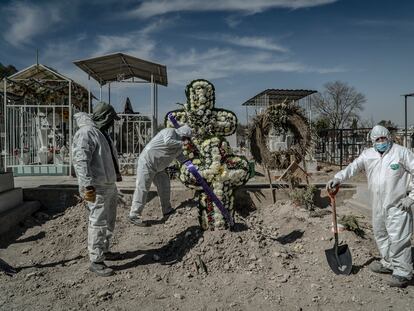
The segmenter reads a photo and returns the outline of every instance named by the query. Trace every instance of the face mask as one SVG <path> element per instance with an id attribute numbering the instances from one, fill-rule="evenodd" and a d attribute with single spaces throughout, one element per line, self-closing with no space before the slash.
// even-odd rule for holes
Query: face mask
<path id="1" fill-rule="evenodd" d="M 375 150 L 376 150 L 381 153 L 385 152 L 388 148 L 390 144 L 389 142 L 384 142 L 380 143 L 375 143 L 374 146 Z"/>

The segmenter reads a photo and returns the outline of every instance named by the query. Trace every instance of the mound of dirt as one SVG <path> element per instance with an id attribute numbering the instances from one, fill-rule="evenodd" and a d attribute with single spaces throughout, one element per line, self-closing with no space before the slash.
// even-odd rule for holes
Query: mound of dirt
<path id="1" fill-rule="evenodd" d="M 413 286 L 406 289 L 389 289 L 385 282 L 387 276 L 375 275 L 369 271 L 368 265 L 378 255 L 368 221 L 361 220 L 361 226 L 366 230 L 366 239 L 347 231 L 340 234 L 340 239 L 349 245 L 353 258 L 353 273 L 349 276 L 338 276 L 332 273 L 326 261 L 324 250 L 332 247 L 331 216 L 311 217 L 308 211 L 293 207 L 289 201 L 279 201 L 275 204 L 260 207 L 243 217 L 237 215 L 235 231 L 201 231 L 198 224 L 196 204 L 190 199 L 184 200 L 178 196 L 173 196 L 173 201 L 178 211 L 167 220 L 161 218 L 158 200 L 154 199 L 147 206 L 144 216 L 152 225 L 147 228 L 135 227 L 127 221 L 128 208 L 120 207 L 112 250 L 121 252 L 121 260 L 106 262 L 116 270 L 116 275 L 106 278 L 99 278 L 88 271 L 88 258 L 86 246 L 87 230 L 87 210 L 82 204 L 69 208 L 61 215 L 48 215 L 42 212 L 25 222 L 19 230 L 4 239 L 1 245 L 0 258 L 17 268 L 17 274 L 12 277 L 0 273 L 0 310 L 236 310 L 385 310 L 411 310 L 414 300 Z M 349 213 L 345 209 L 337 208 L 340 214 Z"/>

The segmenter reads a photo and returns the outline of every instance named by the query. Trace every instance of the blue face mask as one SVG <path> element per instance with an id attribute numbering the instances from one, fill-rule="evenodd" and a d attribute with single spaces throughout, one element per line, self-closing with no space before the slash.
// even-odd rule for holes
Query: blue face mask
<path id="1" fill-rule="evenodd" d="M 375 143 L 374 146 L 375 150 L 381 153 L 385 152 L 389 147 L 390 146 L 390 142 L 383 142 L 381 143 Z"/>

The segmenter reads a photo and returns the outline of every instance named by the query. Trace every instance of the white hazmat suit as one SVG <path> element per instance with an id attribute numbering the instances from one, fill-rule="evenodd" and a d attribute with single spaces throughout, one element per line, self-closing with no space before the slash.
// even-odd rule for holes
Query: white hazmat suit
<path id="1" fill-rule="evenodd" d="M 191 137 L 191 128 L 187 124 L 177 129 L 167 128 L 160 131 L 146 146 L 138 158 L 136 187 L 134 192 L 132 206 L 131 205 L 130 217 L 140 217 L 145 206 L 149 190 L 152 182 L 156 185 L 161 204 L 162 212 L 165 215 L 172 211 L 170 200 L 170 180 L 165 170 L 172 161 L 178 157 L 182 156 L 183 137 Z"/>
<path id="2" fill-rule="evenodd" d="M 79 190 L 82 196 L 86 187 L 93 186 L 96 190 L 96 202 L 88 202 L 89 215 L 88 236 L 88 249 L 91 262 L 103 262 L 105 258 L 104 253 L 109 252 L 109 243 L 114 231 L 116 216 L 118 197 L 116 183 L 116 174 L 112 154 L 116 154 L 114 146 L 108 142 L 104 135 L 96 127 L 90 116 L 83 112 L 73 115 L 79 128 L 75 134 L 73 140 L 73 162 L 79 184 Z"/>
<path id="3" fill-rule="evenodd" d="M 414 200 L 414 194 L 410 185 L 411 177 L 414 172 L 414 154 L 406 148 L 391 142 L 390 133 L 386 128 L 378 125 L 371 130 L 371 139 L 374 144 L 377 138 L 386 137 L 390 144 L 385 152 L 381 153 L 372 148 L 364 150 L 361 155 L 344 169 L 336 174 L 334 179 L 341 183 L 353 176 L 363 169 L 366 173 L 370 198 L 372 205 L 373 231 L 376 242 L 382 258 L 380 263 L 386 268 L 392 270 L 393 275 L 410 279 L 412 275 L 411 243 L 412 229 L 412 212 L 410 208 L 406 209 L 402 208 L 401 203 L 408 196 Z"/>

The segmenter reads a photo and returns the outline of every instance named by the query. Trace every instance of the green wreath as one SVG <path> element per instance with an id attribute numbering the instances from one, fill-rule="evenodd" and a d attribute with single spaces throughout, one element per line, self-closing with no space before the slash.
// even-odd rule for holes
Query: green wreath
<path id="1" fill-rule="evenodd" d="M 299 164 L 304 158 L 311 145 L 311 135 L 308 122 L 302 111 L 298 106 L 291 104 L 286 104 L 285 103 L 270 106 L 262 113 L 256 116 L 253 121 L 253 125 L 249 129 L 250 150 L 255 161 L 269 169 L 286 169 L 290 164 L 293 157 Z M 272 126 L 278 135 L 284 131 L 290 130 L 294 136 L 294 141 L 292 145 L 289 149 L 282 151 L 269 151 L 267 144 L 267 139 Z"/>

